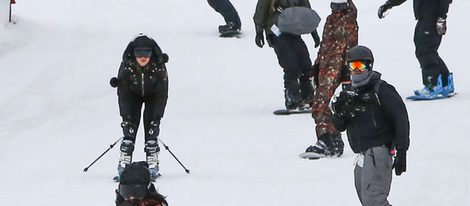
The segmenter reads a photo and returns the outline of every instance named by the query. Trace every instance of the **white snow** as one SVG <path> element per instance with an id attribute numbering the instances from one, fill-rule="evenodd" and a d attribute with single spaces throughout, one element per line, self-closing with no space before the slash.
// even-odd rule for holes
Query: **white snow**
<path id="1" fill-rule="evenodd" d="M 297 155 L 316 140 L 313 120 L 310 115 L 274 116 L 271 111 L 283 107 L 282 74 L 273 50 L 269 48 L 259 49 L 254 44 L 254 26 L 252 21 L 256 0 L 232 0 L 243 19 L 243 37 L 239 39 L 218 39 L 217 26 L 224 21 L 204 0 L 139 1 L 119 0 L 41 0 L 18 0 L 13 9 L 18 24 L 0 25 L 0 204 L 20 206 L 73 205 L 113 205 L 115 184 L 111 179 L 115 175 L 119 151 L 118 145 L 85 173 L 81 171 L 121 135 L 116 90 L 108 86 L 109 78 L 116 75 L 122 53 L 129 40 L 139 32 L 145 32 L 155 38 L 163 50 L 169 54 L 170 96 L 165 116 L 162 121 L 160 137 L 192 172 L 188 176 L 166 150 L 161 152 L 161 171 L 163 175 L 156 184 L 162 194 L 167 195 L 170 205 L 207 205 L 211 206 L 254 205 L 360 205 L 354 189 L 352 176 L 354 155 L 347 145 L 344 157 L 310 161 L 299 159 Z M 451 99 L 427 102 L 406 102 L 411 121 L 411 147 L 408 154 L 408 171 L 401 176 L 394 178 L 389 200 L 394 205 L 470 206 L 470 162 L 468 133 L 470 109 L 470 82 L 465 80 L 470 74 L 467 67 L 470 28 L 467 21 L 470 2 L 463 0 L 454 0 L 448 16 L 448 33 L 444 38 L 439 52 L 455 75 L 457 96 Z M 410 95 L 412 90 L 421 87 L 419 65 L 414 56 L 413 33 L 415 24 L 411 0 L 393 9 L 384 20 L 377 19 L 377 9 L 383 1 L 356 0 L 359 10 L 360 44 L 369 46 L 374 52 L 376 59 L 375 68 L 381 72 L 384 79 L 395 86 L 402 96 Z M 311 1 L 322 18 L 321 28 L 329 12 L 329 1 Z M 142 133 L 139 129 L 135 159 L 144 160 Z M 307 35 L 305 39 L 313 61 L 317 54 L 311 37 Z"/>

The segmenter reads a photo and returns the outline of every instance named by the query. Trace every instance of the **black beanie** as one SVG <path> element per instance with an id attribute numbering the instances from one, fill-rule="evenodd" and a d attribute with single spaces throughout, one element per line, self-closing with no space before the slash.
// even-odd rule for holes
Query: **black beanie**
<path id="1" fill-rule="evenodd" d="M 146 162 L 142 161 L 140 162 L 134 162 L 126 166 L 122 173 L 121 172 L 120 180 L 120 184 L 131 185 L 146 185 L 150 184 L 150 172 L 148 168 L 148 164 Z"/>

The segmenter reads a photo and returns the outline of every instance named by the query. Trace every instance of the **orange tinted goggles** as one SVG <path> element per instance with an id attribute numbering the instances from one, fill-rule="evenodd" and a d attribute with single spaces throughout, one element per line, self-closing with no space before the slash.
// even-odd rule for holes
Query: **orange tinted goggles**
<path id="1" fill-rule="evenodd" d="M 348 67 L 350 71 L 359 71 L 361 72 L 367 69 L 367 64 L 365 62 L 361 61 L 351 61 L 353 62 L 348 62 Z"/>

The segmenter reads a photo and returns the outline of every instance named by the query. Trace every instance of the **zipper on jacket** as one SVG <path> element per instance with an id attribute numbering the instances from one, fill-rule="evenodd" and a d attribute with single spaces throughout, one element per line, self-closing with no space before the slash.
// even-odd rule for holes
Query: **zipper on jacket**
<path id="1" fill-rule="evenodd" d="M 146 95 L 145 94 L 144 89 L 144 74 L 142 70 L 141 77 L 141 82 L 142 92 L 142 96 Z"/>

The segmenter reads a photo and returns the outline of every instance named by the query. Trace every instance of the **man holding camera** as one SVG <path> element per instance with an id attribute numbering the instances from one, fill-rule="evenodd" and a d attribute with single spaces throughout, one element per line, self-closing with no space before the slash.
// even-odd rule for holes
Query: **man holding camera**
<path id="1" fill-rule="evenodd" d="M 406 154 L 409 147 L 409 123 L 407 111 L 404 103 L 400 96 L 393 86 L 381 80 L 381 74 L 372 70 L 374 61 L 373 54 L 367 47 L 357 46 L 350 49 L 346 55 L 346 61 L 351 74 L 352 91 L 343 91 L 333 100 L 332 107 L 334 113 L 332 122 L 338 131 L 346 130 L 350 146 L 354 153 L 358 154 L 356 161 L 354 172 L 355 186 L 361 203 L 365 206 L 390 205 L 387 199 L 390 189 L 392 177 L 392 169 L 395 168 L 396 175 L 400 175 L 406 171 Z M 392 158 L 396 151 L 396 156 L 394 162 Z"/>

